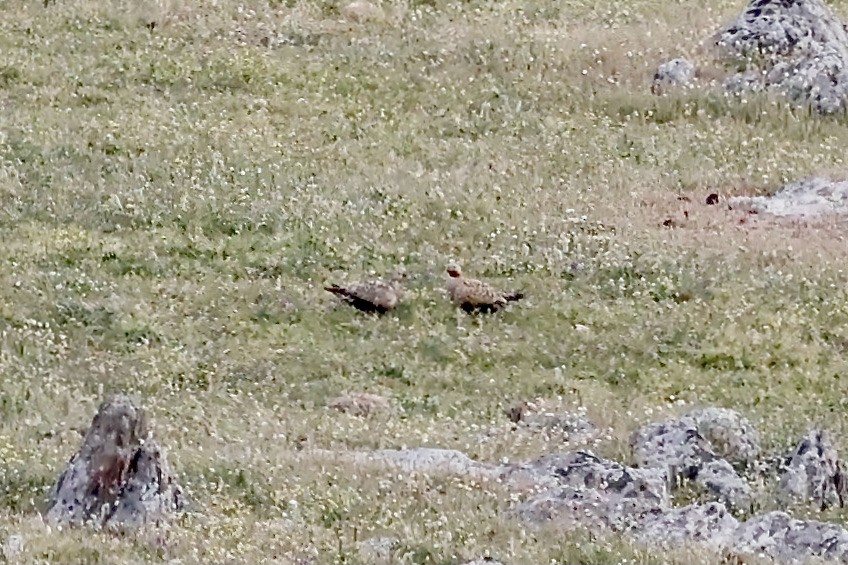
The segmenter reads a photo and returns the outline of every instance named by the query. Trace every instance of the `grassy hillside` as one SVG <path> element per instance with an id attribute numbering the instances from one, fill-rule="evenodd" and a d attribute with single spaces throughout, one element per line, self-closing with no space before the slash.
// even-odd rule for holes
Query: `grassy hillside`
<path id="1" fill-rule="evenodd" d="M 737 2 L 678 3 L 669 0 L 399 1 L 382 4 L 384 17 L 362 22 L 346 20 L 335 2 L 124 0 L 6 0 L 0 25 L 0 459 L 0 534 L 23 534 L 22 562 L 281 561 L 358 562 L 357 542 L 377 535 L 398 537 L 397 562 L 456 563 L 488 552 L 508 563 L 647 561 L 673 558 L 606 540 L 530 532 L 498 515 L 510 502 L 496 485 L 339 468 L 308 457 L 308 450 L 416 446 L 453 447 L 484 461 L 520 460 L 571 447 L 558 440 L 512 431 L 503 410 L 516 401 L 540 397 L 567 410 L 581 407 L 610 433 L 597 452 L 627 461 L 629 435 L 639 424 L 706 403 L 739 409 L 757 424 L 769 449 L 785 447 L 812 425 L 824 425 L 843 441 L 848 349 L 844 226 L 836 222 L 780 222 L 703 204 L 707 194 L 761 194 L 799 176 L 843 171 L 848 132 L 844 116 L 820 118 L 767 99 L 734 100 L 699 89 L 656 98 L 649 91 L 655 65 L 680 54 L 708 64 L 708 36 L 743 7 Z M 40 523 L 36 512 L 105 394 L 129 392 L 145 404 L 195 509 L 167 530 L 120 538 L 83 531 L 55 532 Z M 322 284 L 391 273 L 399 265 L 410 273 L 410 300 L 394 315 L 375 320 L 338 305 Z M 440 291 L 449 261 L 505 289 L 523 289 L 529 298 L 495 317 L 474 320 L 452 308 Z M 329 411 L 326 401 L 348 390 L 389 396 L 395 412 L 369 421 Z"/>

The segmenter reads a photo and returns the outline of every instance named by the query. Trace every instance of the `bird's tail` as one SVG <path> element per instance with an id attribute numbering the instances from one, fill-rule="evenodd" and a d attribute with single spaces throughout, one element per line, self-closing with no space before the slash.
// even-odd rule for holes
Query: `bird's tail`
<path id="1" fill-rule="evenodd" d="M 508 294 L 504 295 L 504 299 L 508 302 L 512 302 L 521 300 L 521 299 L 525 298 L 525 294 L 521 292 L 515 292 L 517 293 Z"/>
<path id="2" fill-rule="evenodd" d="M 335 284 L 330 286 L 324 287 L 325 290 L 339 296 L 345 297 L 349 296 L 348 290 Z"/>

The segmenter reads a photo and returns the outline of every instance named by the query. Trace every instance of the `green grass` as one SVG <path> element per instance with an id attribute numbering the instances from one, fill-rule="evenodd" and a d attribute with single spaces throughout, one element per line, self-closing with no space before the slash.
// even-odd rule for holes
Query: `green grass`
<path id="1" fill-rule="evenodd" d="M 844 240 L 837 225 L 793 226 L 760 218 L 740 225 L 738 213 L 701 205 L 707 194 L 765 193 L 786 180 L 843 169 L 848 130 L 844 116 L 819 118 L 769 99 L 733 100 L 701 89 L 651 97 L 648 84 L 656 64 L 681 53 L 707 64 L 709 52 L 695 45 L 742 7 L 722 0 L 695 7 L 666 1 L 386 2 L 384 21 L 345 23 L 336 4 L 317 0 L 242 4 L 226 0 L 200 7 L 178 2 L 60 1 L 48 4 L 8 0 L 0 26 L 0 234 L 0 534 L 23 533 L 25 562 L 264 561 L 358 562 L 357 543 L 372 536 L 396 536 L 395 562 L 456 563 L 488 553 L 508 563 L 674 562 L 692 556 L 647 552 L 622 540 L 533 534 L 502 516 L 510 498 L 500 487 L 451 478 L 397 477 L 389 472 L 328 467 L 297 448 L 347 449 L 410 446 L 454 447 L 484 461 L 519 460 L 565 448 L 557 440 L 512 433 L 503 409 L 515 401 L 539 397 L 567 408 L 581 406 L 610 433 L 599 452 L 627 461 L 629 434 L 642 423 L 706 403 L 739 409 L 756 423 L 768 449 L 784 449 L 813 424 L 828 427 L 843 447 L 848 345 Z M 51 531 L 33 516 L 105 394 L 127 392 L 144 403 L 194 506 L 165 531 L 120 538 L 83 531 Z M 338 306 L 321 285 L 389 273 L 400 264 L 410 273 L 409 299 L 394 316 L 375 319 Z M 495 317 L 474 320 L 454 310 L 440 292 L 444 266 L 451 261 L 503 288 L 524 290 L 530 298 Z M 346 391 L 376 392 L 392 399 L 394 414 L 366 421 L 326 410 L 326 401 Z M 691 220 L 681 229 L 661 226 L 685 205 Z"/>

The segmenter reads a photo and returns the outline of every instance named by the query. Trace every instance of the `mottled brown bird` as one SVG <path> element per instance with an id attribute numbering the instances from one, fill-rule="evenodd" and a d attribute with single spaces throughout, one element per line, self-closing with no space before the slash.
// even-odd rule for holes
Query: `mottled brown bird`
<path id="1" fill-rule="evenodd" d="M 494 313 L 505 307 L 508 302 L 517 301 L 525 297 L 523 293 L 504 293 L 497 290 L 482 281 L 463 277 L 460 267 L 456 265 L 451 265 L 446 269 L 449 276 L 446 287 L 452 302 L 468 313 L 482 312 L 487 313 Z"/>
<path id="2" fill-rule="evenodd" d="M 324 289 L 338 296 L 357 309 L 366 312 L 383 314 L 395 308 L 399 303 L 403 294 L 403 290 L 401 286 L 402 281 L 406 279 L 406 273 L 399 273 L 387 281 L 381 280 L 374 280 L 343 286 L 332 284 Z"/>

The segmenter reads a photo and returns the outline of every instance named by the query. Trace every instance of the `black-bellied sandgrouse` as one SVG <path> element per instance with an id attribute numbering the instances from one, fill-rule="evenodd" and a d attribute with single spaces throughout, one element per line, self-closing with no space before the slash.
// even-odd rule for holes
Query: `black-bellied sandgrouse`
<path id="1" fill-rule="evenodd" d="M 463 277 L 460 267 L 454 264 L 446 268 L 449 276 L 446 286 L 451 301 L 468 313 L 482 312 L 487 313 L 494 313 L 505 307 L 508 302 L 517 301 L 525 297 L 523 293 L 504 293 L 497 290 L 483 281 Z"/>
<path id="2" fill-rule="evenodd" d="M 400 273 L 387 280 L 373 280 L 344 286 L 333 284 L 324 289 L 338 296 L 357 309 L 366 312 L 383 314 L 393 309 L 398 305 L 403 294 L 401 282 L 406 279 L 406 273 Z"/>

